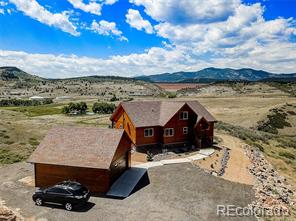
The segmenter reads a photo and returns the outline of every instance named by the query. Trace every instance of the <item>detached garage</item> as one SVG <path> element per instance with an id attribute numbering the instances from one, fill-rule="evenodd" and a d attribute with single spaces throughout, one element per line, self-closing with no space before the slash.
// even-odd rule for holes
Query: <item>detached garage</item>
<path id="1" fill-rule="evenodd" d="M 65 180 L 75 180 L 86 186 L 93 193 L 106 193 L 109 189 L 111 185 L 126 169 L 130 167 L 130 152 L 131 142 L 129 138 L 125 133 L 124 130 L 104 129 L 89 127 L 82 128 L 80 127 L 61 127 L 51 129 L 47 135 L 27 161 L 34 164 L 35 172 L 35 187 L 45 187 L 50 186 Z"/>

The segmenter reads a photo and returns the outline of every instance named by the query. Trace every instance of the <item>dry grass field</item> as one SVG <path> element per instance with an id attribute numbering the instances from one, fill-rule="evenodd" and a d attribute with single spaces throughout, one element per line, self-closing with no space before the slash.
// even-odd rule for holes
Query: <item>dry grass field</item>
<path id="1" fill-rule="evenodd" d="M 196 89 L 206 86 L 206 84 L 198 83 L 157 83 L 156 85 L 163 89 L 167 91 L 173 92 L 184 89 Z"/>
<path id="2" fill-rule="evenodd" d="M 105 83 L 99 86 L 112 88 L 120 100 L 115 103 L 132 98 L 135 100 L 151 100 L 158 99 L 181 100 L 197 100 L 201 103 L 222 123 L 217 124 L 218 129 L 217 134 L 222 140 L 222 144 L 233 146 L 238 143 L 247 143 L 259 147 L 270 162 L 281 174 L 287 178 L 296 191 L 296 141 L 294 140 L 296 136 L 296 98 L 292 96 L 289 92 L 263 83 L 243 85 L 209 85 L 203 88 L 198 89 L 194 88 L 184 90 L 182 89 L 177 92 L 177 97 L 171 99 L 160 96 L 133 96 L 132 93 L 121 93 L 118 89 L 119 83 L 113 84 Z M 72 101 L 85 101 L 89 107 L 89 111 L 93 103 L 99 100 L 104 100 L 109 102 L 109 97 L 101 94 L 97 96 L 93 94 L 87 95 L 80 95 L 76 93 L 70 93 L 72 100 L 55 100 L 53 104 L 29 107 L 0 107 L 0 164 L 9 164 L 26 160 L 42 139 L 50 128 L 59 125 L 79 125 L 105 127 L 110 126 L 109 115 L 92 115 L 68 116 L 61 113 L 62 107 Z M 278 134 L 273 134 L 262 132 L 257 130 L 258 122 L 266 120 L 270 112 L 273 108 L 278 108 L 287 113 L 287 120 L 291 125 L 278 130 Z M 120 83 L 120 87 L 138 91 L 135 88 L 143 86 Z M 225 179 L 234 181 L 241 178 L 232 176 L 233 174 L 225 173 Z M 234 158 L 228 162 L 235 168 L 235 163 L 240 164 L 239 159 Z M 159 86 L 148 85 L 149 89 L 144 93 L 150 93 L 149 90 L 153 90 Z M 245 177 L 243 183 L 251 183 L 250 177 Z M 54 94 L 63 96 L 67 95 L 62 92 Z M 234 151 L 242 153 L 239 146 Z M 238 175 L 243 172 L 237 170 Z M 161 93 L 161 89 L 156 89 Z"/>

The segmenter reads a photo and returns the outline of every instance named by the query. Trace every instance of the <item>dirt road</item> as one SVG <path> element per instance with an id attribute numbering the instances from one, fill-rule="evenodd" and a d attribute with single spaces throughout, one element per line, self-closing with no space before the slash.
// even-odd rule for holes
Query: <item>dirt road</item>
<path id="1" fill-rule="evenodd" d="M 223 178 L 231 181 L 246 184 L 253 185 L 254 183 L 254 178 L 249 172 L 248 168 L 250 164 L 251 163 L 246 155 L 245 155 L 243 147 L 244 143 L 239 139 L 232 136 L 220 133 L 217 133 L 217 136 L 223 139 L 222 145 L 223 145 L 229 148 L 230 159 L 228 161 L 227 167 L 223 176 Z"/>

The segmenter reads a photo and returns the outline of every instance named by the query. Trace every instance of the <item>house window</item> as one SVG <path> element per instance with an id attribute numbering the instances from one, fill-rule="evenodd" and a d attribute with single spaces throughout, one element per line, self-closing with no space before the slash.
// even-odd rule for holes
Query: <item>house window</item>
<path id="1" fill-rule="evenodd" d="M 203 123 L 205 124 L 201 124 L 203 125 L 201 126 L 203 130 L 209 130 L 209 124 L 207 123 Z"/>
<path id="2" fill-rule="evenodd" d="M 164 136 L 166 137 L 170 137 L 174 136 L 174 128 L 165 128 L 164 132 Z"/>
<path id="3" fill-rule="evenodd" d="M 145 129 L 144 130 L 144 137 L 153 137 L 154 133 L 154 129 L 152 128 L 147 128 Z"/>
<path id="4" fill-rule="evenodd" d="M 180 114 L 180 119 L 183 120 L 187 120 L 188 118 L 188 111 L 181 111 Z"/>
<path id="5" fill-rule="evenodd" d="M 183 127 L 183 134 L 188 134 L 188 127 Z"/>

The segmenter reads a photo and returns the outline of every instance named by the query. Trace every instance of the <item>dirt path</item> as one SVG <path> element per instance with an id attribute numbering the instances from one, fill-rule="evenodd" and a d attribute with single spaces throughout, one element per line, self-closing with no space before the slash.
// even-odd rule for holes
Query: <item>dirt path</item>
<path id="1" fill-rule="evenodd" d="M 244 144 L 240 139 L 233 137 L 229 135 L 219 133 L 219 134 L 216 135 L 223 139 L 222 145 L 226 146 L 230 149 L 229 153 L 230 157 L 228 161 L 227 167 L 223 176 L 223 178 L 231 181 L 245 184 L 254 185 L 254 180 L 253 176 L 249 173 L 248 167 L 249 167 L 251 162 L 245 154 L 244 152 L 243 145 Z"/>

